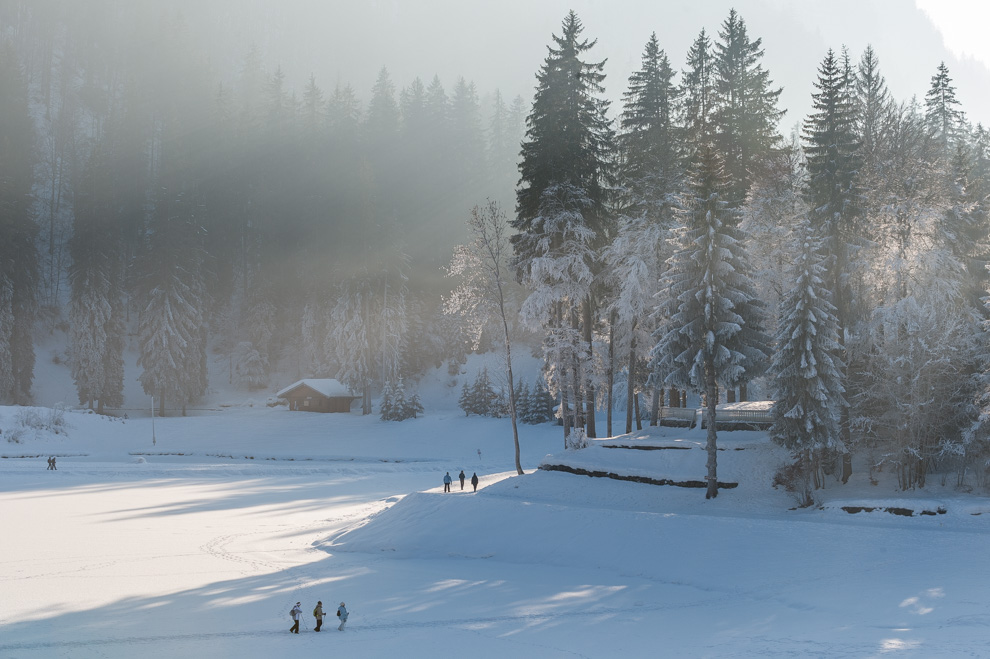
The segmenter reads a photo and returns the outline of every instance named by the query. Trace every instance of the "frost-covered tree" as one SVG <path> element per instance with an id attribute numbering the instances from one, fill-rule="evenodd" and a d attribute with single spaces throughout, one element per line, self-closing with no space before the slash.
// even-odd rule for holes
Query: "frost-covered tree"
<path id="1" fill-rule="evenodd" d="M 626 399 L 626 433 L 632 431 L 634 372 L 642 346 L 646 346 L 653 328 L 650 322 L 664 261 L 669 257 L 669 234 L 673 224 L 673 210 L 683 175 L 680 168 L 678 139 L 673 121 L 677 98 L 677 89 L 673 84 L 674 73 L 654 34 L 646 45 L 640 70 L 632 74 L 625 94 L 619 141 L 622 156 L 619 176 L 623 208 L 616 237 L 604 252 L 607 276 L 612 294 L 609 310 L 614 325 L 610 343 L 619 342 L 628 373 Z M 610 411 L 612 379 L 608 383 Z M 614 373 L 614 365 L 609 363 L 608 373 Z"/>
<path id="2" fill-rule="evenodd" d="M 372 355 L 373 345 L 374 320 L 372 316 L 372 291 L 369 280 L 362 278 L 354 278 L 344 282 L 341 286 L 330 314 L 329 328 L 325 342 L 325 349 L 338 365 L 336 378 L 353 390 L 362 392 L 362 409 L 364 414 L 371 414 L 371 389 L 374 363 Z"/>
<path id="3" fill-rule="evenodd" d="M 74 234 L 69 243 L 69 252 L 72 259 L 69 275 L 71 298 L 69 314 L 71 367 L 80 403 L 93 407 L 96 402 L 98 412 L 102 413 L 105 406 L 118 407 L 123 403 L 123 367 L 124 327 L 122 243 L 111 177 L 104 154 L 99 147 L 85 168 L 77 184 L 74 199 Z"/>
<path id="4" fill-rule="evenodd" d="M 32 192 L 36 155 L 33 142 L 35 133 L 29 109 L 28 86 L 12 46 L 7 42 L 0 45 L 0 140 L 0 399 L 25 404 L 29 402 L 35 363 L 33 340 L 39 278 L 39 259 L 36 244 L 38 229 L 32 209 Z"/>
<path id="5" fill-rule="evenodd" d="M 691 173 L 683 202 L 684 230 L 681 249 L 672 256 L 663 284 L 671 291 L 664 314 L 668 320 L 656 333 L 658 340 L 654 350 L 654 360 L 667 372 L 666 383 L 677 386 L 687 386 L 704 395 L 707 407 L 707 498 L 717 497 L 717 413 L 718 386 L 733 387 L 761 374 L 766 367 L 769 342 L 762 329 L 763 311 L 750 278 L 750 267 L 743 248 L 745 236 L 731 216 L 735 213 L 723 196 L 727 183 L 720 158 L 711 147 L 703 148 Z"/>
<path id="6" fill-rule="evenodd" d="M 842 382 L 843 367 L 834 307 L 829 300 L 830 294 L 824 283 L 825 266 L 819 242 L 806 224 L 800 231 L 801 251 L 792 270 L 793 285 L 781 305 L 781 322 L 776 338 L 777 349 L 770 369 L 774 385 L 773 425 L 770 431 L 772 439 L 793 452 L 804 484 L 803 501 L 811 502 L 810 488 L 823 487 L 822 463 L 825 453 L 844 451 L 839 436 L 839 409 L 846 404 Z"/>
<path id="7" fill-rule="evenodd" d="M 196 218 L 181 197 L 169 198 L 164 195 L 156 204 L 147 247 L 137 265 L 139 273 L 137 297 L 141 302 L 138 324 L 139 365 L 143 370 L 139 378 L 145 393 L 158 399 L 159 408 L 164 415 L 167 402 L 181 406 L 184 413 L 186 404 L 202 395 L 207 387 L 206 358 L 206 328 L 204 313 L 207 304 L 204 277 L 204 254 Z"/>
<path id="8" fill-rule="evenodd" d="M 393 399 L 392 383 L 386 382 L 382 390 L 382 396 L 379 408 L 380 415 L 380 419 L 386 421 L 393 420 L 395 412 L 395 403 Z"/>
<path id="9" fill-rule="evenodd" d="M 561 401 L 560 412 L 563 421 L 565 444 L 572 428 L 580 427 L 580 406 L 586 390 L 584 385 L 590 354 L 581 330 L 582 302 L 588 299 L 594 278 L 592 264 L 596 256 L 592 246 L 595 234 L 583 221 L 583 211 L 591 204 L 581 188 L 561 185 L 548 188 L 544 193 L 539 215 L 532 223 L 538 238 L 532 240 L 535 247 L 532 257 L 518 266 L 522 282 L 530 292 L 522 304 L 520 315 L 523 324 L 544 334 L 543 345 L 545 372 L 549 388 Z"/>
<path id="10" fill-rule="evenodd" d="M 495 323 L 505 354 L 505 374 L 509 387 L 509 415 L 512 428 L 517 474 L 522 474 L 517 423 L 516 396 L 513 390 L 513 377 L 508 304 L 512 301 L 508 265 L 510 250 L 507 234 L 508 228 L 506 216 L 496 202 L 490 200 L 482 207 L 475 206 L 468 221 L 474 240 L 456 251 L 449 270 L 450 275 L 462 278 L 462 282 L 445 302 L 445 310 L 463 317 L 472 335 L 474 349 L 478 347 L 483 331 Z"/>
<path id="11" fill-rule="evenodd" d="M 931 134 L 940 144 L 943 157 L 950 158 L 953 150 L 963 133 L 965 118 L 963 113 L 959 108 L 960 104 L 956 96 L 956 90 L 949 75 L 948 67 L 941 61 L 936 73 L 931 80 L 931 86 L 925 97 L 925 115 L 926 123 Z"/>
<path id="12" fill-rule="evenodd" d="M 511 237 L 519 279 L 534 291 L 523 308 L 527 326 L 541 329 L 547 338 L 545 343 L 554 391 L 570 396 L 575 421 L 579 420 L 578 408 L 586 404 L 593 413 L 595 394 L 584 365 L 591 353 L 595 312 L 591 286 L 596 263 L 595 252 L 607 238 L 613 224 L 609 203 L 612 196 L 613 177 L 614 134 L 607 112 L 609 102 L 603 99 L 604 62 L 590 63 L 583 59 L 596 42 L 580 38 L 584 27 L 573 10 L 563 20 L 561 36 L 556 35 L 537 77 L 537 87 L 521 156 L 516 218 L 511 225 L 518 232 Z M 594 436 L 594 413 L 585 414 L 589 435 Z M 570 384 L 563 389 L 565 368 L 569 371 Z M 565 438 L 570 432 L 569 422 L 564 422 Z"/>
<path id="13" fill-rule="evenodd" d="M 847 340 L 854 323 L 852 252 L 862 239 L 863 230 L 859 223 L 862 201 L 857 179 L 860 161 L 853 88 L 854 81 L 851 69 L 830 49 L 820 65 L 818 79 L 814 86 L 817 90 L 812 96 L 814 110 L 804 123 L 805 149 L 808 175 L 805 196 L 812 226 L 824 240 L 823 248 L 828 256 L 826 286 L 831 291 L 839 326 L 839 339 L 847 351 Z M 848 415 L 844 415 L 840 422 L 842 445 L 849 446 L 850 433 Z M 843 479 L 848 478 L 849 463 L 844 457 Z M 844 355 L 844 362 L 849 363 L 848 355 Z"/>

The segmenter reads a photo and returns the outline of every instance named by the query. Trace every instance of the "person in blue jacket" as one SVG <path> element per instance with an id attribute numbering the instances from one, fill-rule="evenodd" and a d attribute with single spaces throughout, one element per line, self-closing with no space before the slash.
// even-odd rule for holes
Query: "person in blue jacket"
<path id="1" fill-rule="evenodd" d="M 448 471 L 443 478 L 444 488 L 444 492 L 448 494 L 451 490 L 452 479 Z"/>
<path id="2" fill-rule="evenodd" d="M 337 615 L 340 619 L 340 623 L 338 627 L 338 631 L 343 631 L 349 615 L 344 602 L 341 602 L 339 608 L 338 606 Z"/>

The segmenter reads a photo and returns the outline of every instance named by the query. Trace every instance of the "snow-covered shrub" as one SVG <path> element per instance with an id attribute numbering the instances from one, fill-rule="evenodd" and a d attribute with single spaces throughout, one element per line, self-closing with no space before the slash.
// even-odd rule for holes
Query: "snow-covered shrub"
<path id="1" fill-rule="evenodd" d="M 570 434 L 566 438 L 566 449 L 571 450 L 581 450 L 590 446 L 590 442 L 583 428 L 573 428 Z"/>
<path id="2" fill-rule="evenodd" d="M 67 434 L 68 425 L 65 418 L 65 408 L 60 404 L 46 410 L 39 408 L 26 408 L 20 409 L 15 413 L 14 420 L 16 427 L 8 436 L 8 441 L 15 442 L 20 442 L 25 433 L 33 431 L 36 437 L 42 433 L 61 434 Z"/>

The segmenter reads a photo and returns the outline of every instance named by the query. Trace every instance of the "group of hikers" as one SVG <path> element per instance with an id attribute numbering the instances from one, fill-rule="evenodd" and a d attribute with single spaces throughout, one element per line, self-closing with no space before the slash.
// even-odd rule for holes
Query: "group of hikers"
<path id="1" fill-rule="evenodd" d="M 445 493 L 449 493 L 451 490 L 452 479 L 448 471 L 443 478 L 444 490 Z M 479 479 L 476 473 L 473 474 L 470 480 L 475 492 L 477 491 L 477 487 L 479 483 Z M 460 482 L 460 487 L 463 492 L 466 478 L 464 471 L 461 470 L 458 477 Z"/>
<path id="2" fill-rule="evenodd" d="M 290 614 L 293 624 L 289 631 L 298 634 L 302 613 L 301 602 L 296 602 L 295 606 L 291 609 Z M 325 614 L 323 608 L 322 601 L 318 601 L 313 611 L 313 615 L 316 621 L 314 631 L 318 632 L 321 631 Z M 343 631 L 349 615 L 344 602 L 342 601 L 337 610 L 336 614 L 340 621 L 337 631 Z"/>
<path id="3" fill-rule="evenodd" d="M 48 463 L 47 470 L 57 470 L 56 463 L 56 457 L 54 456 L 50 456 L 47 461 Z"/>

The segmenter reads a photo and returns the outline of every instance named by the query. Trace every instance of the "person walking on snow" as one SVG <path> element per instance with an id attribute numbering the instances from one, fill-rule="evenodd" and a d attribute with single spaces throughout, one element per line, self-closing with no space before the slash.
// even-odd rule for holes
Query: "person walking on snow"
<path id="1" fill-rule="evenodd" d="M 322 605 L 322 601 L 319 601 L 313 611 L 313 615 L 316 620 L 316 625 L 314 631 L 318 632 L 321 631 L 322 623 L 323 623 L 324 613 Z"/>
<path id="2" fill-rule="evenodd" d="M 349 615 L 345 606 L 345 602 L 341 602 L 337 610 L 337 615 L 340 619 L 340 623 L 338 627 L 338 631 L 343 631 Z"/>
<path id="3" fill-rule="evenodd" d="M 47 465 L 48 465 L 46 470 L 52 470 L 53 467 L 52 462 L 52 457 L 49 457 L 47 460 Z"/>
<path id="4" fill-rule="evenodd" d="M 459 474 L 460 485 L 460 489 L 463 491 L 465 483 L 465 478 L 466 478 L 465 474 L 463 470 L 461 470 Z"/>
<path id="5" fill-rule="evenodd" d="M 475 492 L 477 491 L 477 487 L 479 482 L 479 479 L 476 473 L 473 473 L 471 480 L 471 483 Z"/>
<path id="6" fill-rule="evenodd" d="M 444 493 L 448 493 L 452 490 L 450 488 L 452 480 L 450 475 L 448 471 L 443 478 L 444 488 Z"/>
<path id="7" fill-rule="evenodd" d="M 294 623 L 289 632 L 299 634 L 299 625 L 302 612 L 301 606 L 301 602 L 297 602 L 290 612 L 290 615 Z"/>

